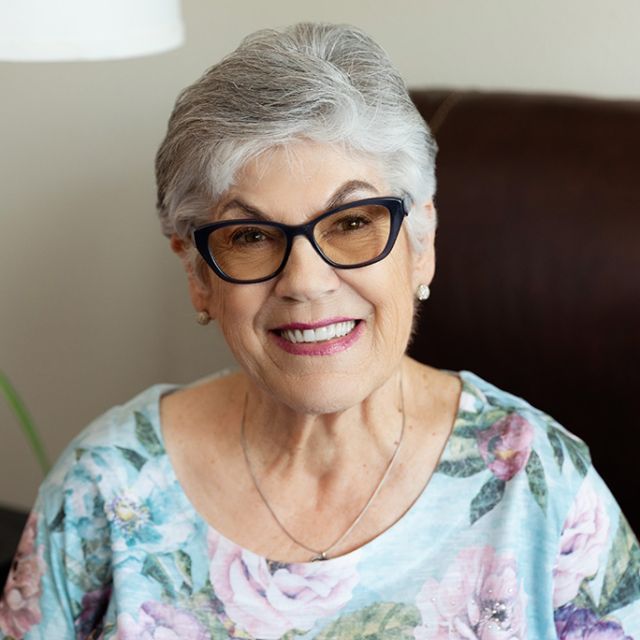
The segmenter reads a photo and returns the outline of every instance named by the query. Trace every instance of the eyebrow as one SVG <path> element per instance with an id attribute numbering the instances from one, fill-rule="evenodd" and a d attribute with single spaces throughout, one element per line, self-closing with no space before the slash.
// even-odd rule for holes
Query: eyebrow
<path id="1" fill-rule="evenodd" d="M 327 203 L 325 208 L 328 210 L 345 203 L 354 192 L 361 191 L 370 191 L 378 195 L 378 190 L 371 184 L 365 181 L 359 180 L 352 180 L 347 182 L 337 189 Z"/>
<path id="2" fill-rule="evenodd" d="M 349 197 L 354 193 L 360 191 L 369 191 L 378 194 L 378 190 L 373 185 L 368 182 L 360 180 L 350 180 L 339 187 L 332 195 L 326 203 L 324 210 L 330 210 L 348 201 Z M 257 208 L 247 203 L 239 198 L 233 198 L 224 204 L 220 210 L 219 214 L 221 217 L 229 210 L 239 210 L 248 218 L 269 221 L 271 217 L 262 212 Z"/>

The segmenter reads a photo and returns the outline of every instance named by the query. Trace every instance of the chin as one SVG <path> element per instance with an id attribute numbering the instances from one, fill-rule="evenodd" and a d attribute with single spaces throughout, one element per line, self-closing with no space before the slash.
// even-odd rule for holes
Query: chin
<path id="1" fill-rule="evenodd" d="M 377 380 L 370 376 L 364 381 L 362 374 L 309 372 L 305 375 L 296 375 L 292 381 L 289 376 L 281 377 L 276 381 L 272 380 L 263 381 L 263 387 L 271 397 L 287 406 L 295 412 L 316 415 L 339 413 L 361 403 L 387 380 L 389 376 L 380 376 L 381 380 Z"/>

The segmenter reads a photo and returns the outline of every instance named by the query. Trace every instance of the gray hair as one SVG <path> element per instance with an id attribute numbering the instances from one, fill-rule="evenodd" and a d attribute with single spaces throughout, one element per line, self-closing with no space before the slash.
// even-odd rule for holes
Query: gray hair
<path id="1" fill-rule="evenodd" d="M 405 84 L 384 50 L 361 30 L 350 26 L 302 23 L 283 30 L 261 30 L 247 37 L 234 52 L 212 67 L 196 82 L 181 93 L 169 121 L 167 133 L 156 157 L 157 205 L 164 235 L 188 238 L 192 228 L 209 221 L 211 207 L 232 184 L 236 174 L 248 161 L 271 149 L 305 139 L 338 146 L 351 153 L 376 158 L 393 193 L 419 204 L 432 200 L 435 190 L 435 158 L 437 146 L 426 124 L 409 97 Z M 408 219 L 416 246 L 436 223 L 411 214 Z"/>

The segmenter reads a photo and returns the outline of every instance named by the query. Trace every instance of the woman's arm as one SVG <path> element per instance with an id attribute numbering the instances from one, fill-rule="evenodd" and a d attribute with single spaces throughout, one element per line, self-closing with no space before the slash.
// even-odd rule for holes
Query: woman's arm
<path id="1" fill-rule="evenodd" d="M 63 639 L 87 638 L 100 624 L 110 596 L 110 560 L 108 528 L 98 487 L 82 463 L 73 465 L 64 473 L 58 466 L 41 487 L 38 499 L 26 524 L 0 603 L 0 639 Z"/>
<path id="2" fill-rule="evenodd" d="M 587 474 L 569 510 L 562 529 L 558 554 L 553 573 L 554 601 L 554 616 L 559 640 L 579 638 L 600 638 L 608 640 L 626 640 L 640 637 L 640 546 L 609 490 L 592 468 Z"/>

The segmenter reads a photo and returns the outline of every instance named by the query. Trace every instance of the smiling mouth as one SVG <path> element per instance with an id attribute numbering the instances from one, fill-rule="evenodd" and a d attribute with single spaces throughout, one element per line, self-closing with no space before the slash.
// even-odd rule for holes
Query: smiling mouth
<path id="1" fill-rule="evenodd" d="M 330 324 L 312 329 L 283 329 L 276 332 L 287 341 L 293 343 L 319 343 L 328 341 L 337 338 L 341 338 L 351 333 L 360 321 L 352 320 Z"/>

